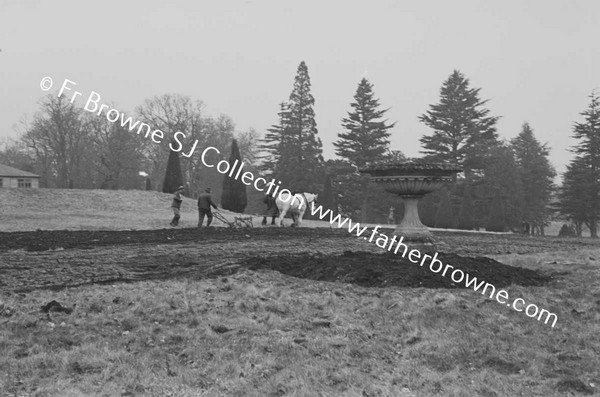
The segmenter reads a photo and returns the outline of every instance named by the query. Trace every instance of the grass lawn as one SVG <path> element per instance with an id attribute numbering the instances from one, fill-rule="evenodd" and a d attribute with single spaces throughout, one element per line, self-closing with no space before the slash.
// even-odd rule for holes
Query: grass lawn
<path id="1" fill-rule="evenodd" d="M 576 253 L 544 255 L 511 255 L 500 258 L 506 263 L 522 265 L 533 269 L 548 268 L 568 272 L 547 287 L 509 287 L 509 293 L 555 311 L 560 316 L 555 329 L 468 290 L 381 289 L 297 279 L 270 271 L 240 273 L 230 277 L 193 281 L 166 281 L 80 287 L 59 292 L 37 291 L 26 294 L 1 294 L 0 312 L 0 389 L 4 395 L 75 396 L 81 395 L 264 396 L 305 396 L 328 395 L 367 396 L 559 396 L 597 393 L 600 382 L 600 288 L 598 264 L 600 249 Z M 75 307 L 72 313 L 40 313 L 40 307 L 52 300 Z"/>
<path id="2" fill-rule="evenodd" d="M 45 230 L 117 230 L 170 228 L 169 223 L 173 217 L 171 206 L 172 195 L 154 191 L 128 190 L 46 189 L 0 189 L 0 232 L 33 231 L 38 229 Z M 180 227 L 196 227 L 198 222 L 197 202 L 193 199 L 184 197 L 181 209 Z M 259 227 L 263 218 L 258 214 L 239 214 L 219 208 L 219 210 L 231 223 L 235 216 L 253 216 L 253 226 Z M 305 220 L 302 225 L 310 227 L 331 227 L 330 223 L 323 221 Z M 212 225 L 219 227 L 227 225 L 215 218 Z M 293 220 L 289 217 L 284 220 L 285 225 L 290 226 Z"/>

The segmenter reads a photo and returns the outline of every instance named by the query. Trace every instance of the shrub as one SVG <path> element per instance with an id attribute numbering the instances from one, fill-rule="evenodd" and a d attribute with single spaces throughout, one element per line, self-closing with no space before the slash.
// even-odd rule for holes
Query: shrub
<path id="1" fill-rule="evenodd" d="M 558 236 L 561 237 L 576 237 L 577 235 L 574 226 L 572 225 L 563 224 L 559 232 Z"/>

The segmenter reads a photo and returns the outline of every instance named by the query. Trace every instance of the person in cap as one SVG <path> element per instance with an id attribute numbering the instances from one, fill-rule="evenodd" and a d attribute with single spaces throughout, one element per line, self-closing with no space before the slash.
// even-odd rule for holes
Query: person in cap
<path id="1" fill-rule="evenodd" d="M 179 186 L 177 190 L 174 193 L 171 207 L 172 207 L 174 214 L 174 216 L 170 224 L 172 226 L 178 226 L 178 224 L 180 217 L 180 209 L 182 201 L 182 195 L 184 188 L 183 186 Z"/>
<path id="2" fill-rule="evenodd" d="M 267 217 L 272 217 L 271 225 L 276 225 L 275 220 L 279 215 L 279 211 L 276 202 L 276 198 L 271 194 L 266 194 L 263 201 L 267 206 L 267 208 L 263 214 L 263 218 L 262 225 L 265 226 L 267 225 Z"/>
<path id="3" fill-rule="evenodd" d="M 199 217 L 198 228 L 202 227 L 203 222 L 205 215 L 207 218 L 207 222 L 206 227 L 210 226 L 213 218 L 213 215 L 211 211 L 211 207 L 214 207 L 214 210 L 218 208 L 216 204 L 212 201 L 211 188 L 209 187 L 205 189 L 205 192 L 200 194 L 198 200 L 198 205 Z"/>

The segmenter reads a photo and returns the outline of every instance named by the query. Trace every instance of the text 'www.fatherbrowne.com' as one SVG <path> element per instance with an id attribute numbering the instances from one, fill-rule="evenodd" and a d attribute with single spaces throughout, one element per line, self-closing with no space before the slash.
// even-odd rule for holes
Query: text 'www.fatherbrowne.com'
<path id="1" fill-rule="evenodd" d="M 369 230 L 367 226 L 361 227 L 360 223 L 353 223 L 348 217 L 344 218 L 339 214 L 335 215 L 330 209 L 325 210 L 321 207 L 313 204 L 311 210 L 313 216 L 317 215 L 322 220 L 327 220 L 332 225 L 342 228 L 346 227 L 349 233 L 361 237 L 370 242 L 374 240 L 377 246 L 395 254 L 402 250 L 401 256 L 416 264 L 419 263 L 422 268 L 429 259 L 429 270 L 434 273 L 440 273 L 444 277 L 450 277 L 452 281 L 458 284 L 463 283 L 468 288 L 472 288 L 477 292 L 481 291 L 482 296 L 489 293 L 489 298 L 507 306 L 518 312 L 524 312 L 529 318 L 534 318 L 547 324 L 551 321 L 551 327 L 555 326 L 558 319 L 557 315 L 545 309 L 540 309 L 534 304 L 526 304 L 525 299 L 519 298 L 510 301 L 508 291 L 501 289 L 497 291 L 495 286 L 482 280 L 481 281 L 467 273 L 448 264 L 444 264 L 438 258 L 437 251 L 434 255 L 422 254 L 418 249 L 410 249 L 404 242 L 404 235 L 399 238 L 394 235 L 391 239 L 383 233 L 378 232 L 380 225 L 373 228 L 369 237 L 362 235 Z"/>

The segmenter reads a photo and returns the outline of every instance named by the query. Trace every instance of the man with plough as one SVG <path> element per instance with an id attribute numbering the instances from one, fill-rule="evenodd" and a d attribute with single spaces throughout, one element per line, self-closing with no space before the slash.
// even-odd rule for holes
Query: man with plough
<path id="1" fill-rule="evenodd" d="M 200 194 L 198 200 L 198 204 L 199 218 L 198 227 L 201 228 L 203 223 L 204 217 L 207 216 L 207 222 L 206 226 L 209 227 L 213 219 L 213 215 L 211 211 L 211 205 L 215 210 L 219 208 L 217 206 L 212 200 L 211 191 L 211 187 L 205 188 L 205 192 Z"/>

